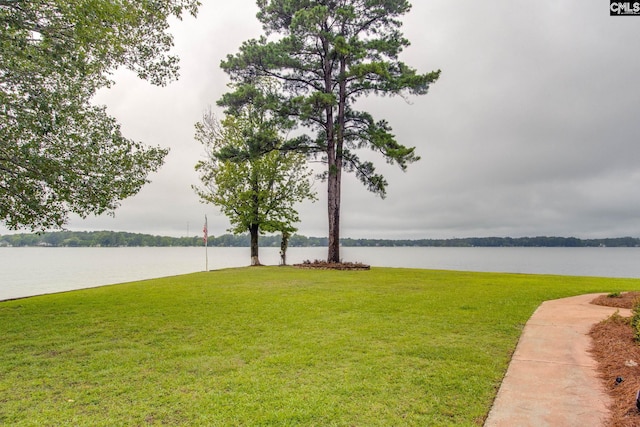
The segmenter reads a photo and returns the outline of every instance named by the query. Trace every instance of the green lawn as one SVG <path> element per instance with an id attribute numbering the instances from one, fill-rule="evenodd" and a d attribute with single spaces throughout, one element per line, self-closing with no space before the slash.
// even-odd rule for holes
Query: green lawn
<path id="1" fill-rule="evenodd" d="M 142 425 L 267 426 L 415 426 L 478 425 L 486 416 L 523 326 L 537 306 L 545 300 L 585 293 L 640 290 L 640 280 L 458 272 L 380 268 L 356 272 L 315 271 L 278 267 L 221 270 L 50 295 L 0 303 L 0 425 L 49 426 L 129 426 Z"/>

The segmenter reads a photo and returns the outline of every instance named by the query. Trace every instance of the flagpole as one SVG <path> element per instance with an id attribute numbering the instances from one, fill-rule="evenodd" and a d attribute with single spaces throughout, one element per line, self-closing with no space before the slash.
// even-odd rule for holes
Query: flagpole
<path id="1" fill-rule="evenodd" d="M 203 230 L 204 236 L 205 256 L 205 271 L 208 271 L 208 228 L 207 217 L 205 214 L 205 222 Z"/>

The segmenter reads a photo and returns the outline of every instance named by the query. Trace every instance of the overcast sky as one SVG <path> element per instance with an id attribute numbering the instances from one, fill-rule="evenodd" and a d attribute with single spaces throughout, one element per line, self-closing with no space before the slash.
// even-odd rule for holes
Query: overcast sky
<path id="1" fill-rule="evenodd" d="M 426 96 L 410 98 L 368 98 L 359 107 L 389 121 L 399 142 L 415 148 L 422 158 L 405 173 L 377 158 L 376 163 L 389 181 L 388 196 L 383 200 L 368 192 L 351 174 L 343 179 L 342 237 L 365 238 L 442 238 L 480 236 L 525 236 L 554 235 L 586 238 L 640 235 L 640 16 L 610 17 L 608 1 L 548 0 L 529 1 L 497 0 L 482 1 L 414 0 L 411 12 L 404 17 L 403 33 L 413 43 L 400 58 L 421 72 L 442 69 L 441 77 Z M 115 87 L 101 92 L 95 100 L 120 121 L 125 136 L 172 149 L 162 169 L 138 195 L 124 201 L 114 217 L 72 218 L 69 230 L 114 230 L 178 236 L 200 234 L 207 213 L 211 235 L 223 235 L 230 224 L 215 206 L 200 204 L 190 185 L 199 183 L 193 165 L 204 156 L 203 148 L 193 138 L 194 124 L 210 104 L 218 115 L 223 113 L 214 104 L 227 89 L 228 77 L 218 67 L 225 55 L 237 52 L 242 41 L 261 36 L 255 0 L 205 0 L 197 19 L 189 18 L 172 26 L 176 52 L 181 58 L 181 79 L 164 88 L 155 87 L 127 72 L 117 72 Z M 299 233 L 310 236 L 327 236 L 325 184 L 316 181 L 319 201 L 300 205 Z"/>

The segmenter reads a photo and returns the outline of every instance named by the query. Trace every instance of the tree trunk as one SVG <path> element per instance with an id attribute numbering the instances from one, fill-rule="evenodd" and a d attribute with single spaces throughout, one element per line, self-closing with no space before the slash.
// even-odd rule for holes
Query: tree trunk
<path id="1" fill-rule="evenodd" d="M 328 190 L 329 242 L 328 243 L 328 262 L 340 263 L 340 215 L 341 193 L 341 176 L 343 165 L 343 152 L 346 104 L 346 82 L 344 78 L 346 71 L 346 60 L 343 56 L 340 61 L 340 76 L 338 100 L 337 127 L 332 130 L 332 138 L 335 131 L 335 149 L 328 149 L 329 165 Z"/>
<path id="2" fill-rule="evenodd" d="M 286 265 L 286 252 L 288 248 L 289 233 L 287 232 L 282 232 L 281 245 L 280 255 L 281 257 L 281 265 Z"/>
<path id="3" fill-rule="evenodd" d="M 336 141 L 335 125 L 334 118 L 334 106 L 330 105 L 326 107 L 325 125 L 327 146 L 326 146 L 328 173 L 328 183 L 327 187 L 328 203 L 328 224 L 329 228 L 328 243 L 328 251 L 327 262 L 332 263 L 340 263 L 340 193 L 342 161 L 342 148 L 340 144 L 341 141 Z M 323 68 L 325 83 L 325 93 L 329 94 L 333 93 L 334 82 L 333 81 L 333 62 L 330 51 L 330 43 L 326 38 L 322 38 L 324 54 L 323 57 Z M 329 32 L 329 25 L 325 23 L 327 32 Z M 343 111 L 339 108 L 338 114 Z"/>
<path id="4" fill-rule="evenodd" d="M 257 224 L 251 224 L 249 228 L 250 233 L 251 245 L 251 266 L 257 266 L 261 265 L 259 261 L 258 253 L 259 249 L 258 239 L 259 233 L 259 228 Z"/>
<path id="5" fill-rule="evenodd" d="M 328 181 L 328 221 L 329 225 L 328 248 L 328 257 L 327 262 L 332 263 L 339 263 L 340 261 L 340 183 L 341 171 L 334 165 L 330 166 Z"/>

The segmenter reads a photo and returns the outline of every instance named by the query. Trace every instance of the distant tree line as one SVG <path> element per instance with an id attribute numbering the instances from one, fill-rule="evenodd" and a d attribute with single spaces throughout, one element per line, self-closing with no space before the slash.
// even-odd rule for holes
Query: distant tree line
<path id="1" fill-rule="evenodd" d="M 185 238 L 187 237 L 177 238 L 125 232 L 103 231 L 90 232 L 60 231 L 56 232 L 25 234 L 17 234 L 0 236 L 0 245 L 17 247 L 28 246 L 69 247 L 109 247 L 132 246 L 193 246 L 197 244 L 204 244 L 201 237 Z"/>
<path id="2" fill-rule="evenodd" d="M 593 239 L 581 239 L 573 237 L 555 237 L 539 236 L 537 237 L 523 237 L 519 238 L 503 237 L 482 237 L 443 239 L 394 240 L 374 239 L 341 239 L 341 245 L 350 247 L 393 246 L 441 247 L 640 247 L 640 238 L 627 237 L 615 238 Z"/>
<path id="3" fill-rule="evenodd" d="M 0 246 L 22 247 L 26 246 L 69 247 L 185 247 L 204 246 L 202 236 L 180 237 L 157 236 L 137 233 L 106 231 L 85 232 L 67 231 L 49 233 L 17 234 L 0 236 Z M 357 239 L 347 238 L 341 239 L 341 245 L 347 247 L 524 247 L 640 247 L 640 238 L 627 237 L 596 239 L 580 239 L 573 237 L 554 237 L 540 236 L 515 238 L 507 237 L 458 238 L 450 239 L 421 239 L 415 240 Z M 208 247 L 250 247 L 250 234 L 235 235 L 225 234 L 217 237 L 209 236 Z M 289 247 L 327 247 L 328 237 L 308 237 L 295 234 L 289 238 Z M 281 243 L 281 235 L 264 235 L 260 241 L 262 247 L 279 247 Z"/>
<path id="4" fill-rule="evenodd" d="M 73 231 L 57 231 L 59 232 L 40 233 L 18 234 L 0 236 L 0 246 L 23 247 L 31 246 L 52 247 L 191 247 L 204 245 L 202 236 L 184 237 L 178 237 L 158 236 L 146 234 L 109 231 L 81 232 Z M 208 241 L 208 247 L 250 247 L 250 238 L 249 234 L 236 235 L 226 234 L 217 237 L 209 236 Z M 289 238 L 289 246 L 318 246 L 322 247 L 327 245 L 327 238 L 317 238 L 294 235 Z M 282 238 L 278 235 L 269 235 L 261 237 L 261 247 L 280 247 Z"/>

